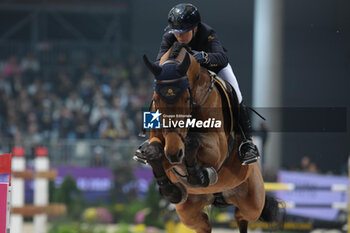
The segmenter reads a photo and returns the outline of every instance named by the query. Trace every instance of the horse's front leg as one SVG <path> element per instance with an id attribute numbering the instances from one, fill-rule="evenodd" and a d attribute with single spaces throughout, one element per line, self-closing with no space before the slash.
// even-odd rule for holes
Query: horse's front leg
<path id="1" fill-rule="evenodd" d="M 193 187 L 206 187 L 215 183 L 216 183 L 217 179 L 216 173 L 214 169 L 210 167 L 211 168 L 204 168 L 200 166 L 197 160 L 197 156 L 200 145 L 200 138 L 199 133 L 189 132 L 186 138 L 185 143 L 185 163 L 188 175 L 187 182 Z"/>
<path id="2" fill-rule="evenodd" d="M 199 165 L 196 156 L 197 155 L 200 144 L 200 139 L 198 134 L 197 133 L 189 132 L 186 138 L 185 143 L 185 163 L 188 175 L 187 177 L 187 181 L 191 186 L 195 186 L 206 187 L 209 185 L 209 181 L 208 176 Z"/>
<path id="3" fill-rule="evenodd" d="M 144 152 L 145 159 L 146 159 L 148 164 L 152 167 L 153 173 L 157 182 L 159 186 L 159 191 L 162 196 L 170 202 L 174 204 L 180 203 L 184 202 L 187 198 L 187 192 L 182 184 L 179 183 L 175 184 L 170 181 L 166 174 L 164 169 L 162 165 L 162 161 L 164 157 L 164 150 L 162 144 L 156 140 L 152 141 L 152 139 L 150 144 L 148 144 Z"/>
<path id="4" fill-rule="evenodd" d="M 176 210 L 180 218 L 182 223 L 186 226 L 196 231 L 196 233 L 211 233 L 211 226 L 207 214 L 202 211 L 204 207 L 211 204 L 214 200 L 213 195 L 209 194 L 203 194 L 201 195 L 189 195 L 187 201 L 184 203 L 175 205 Z"/>

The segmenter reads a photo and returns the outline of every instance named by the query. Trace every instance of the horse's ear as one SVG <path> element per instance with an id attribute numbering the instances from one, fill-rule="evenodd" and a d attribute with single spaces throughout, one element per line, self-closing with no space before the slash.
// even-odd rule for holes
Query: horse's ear
<path id="1" fill-rule="evenodd" d="M 178 64 L 176 69 L 182 74 L 185 75 L 189 67 L 191 62 L 190 59 L 189 55 L 187 52 L 183 60 L 180 64 Z"/>
<path id="2" fill-rule="evenodd" d="M 162 69 L 161 67 L 155 64 L 150 62 L 146 55 L 143 55 L 143 59 L 145 64 L 154 75 L 157 76 L 161 73 Z"/>

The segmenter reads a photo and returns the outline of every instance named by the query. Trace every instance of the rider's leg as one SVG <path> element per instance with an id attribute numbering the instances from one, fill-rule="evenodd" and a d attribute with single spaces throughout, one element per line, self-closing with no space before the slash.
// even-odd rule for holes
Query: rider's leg
<path id="1" fill-rule="evenodd" d="M 227 65 L 227 66 L 219 71 L 217 75 L 226 81 L 229 82 L 234 89 L 236 93 L 239 103 L 240 105 L 243 99 L 239 86 L 239 85 L 235 76 L 233 72 L 232 68 L 230 64 Z"/>
<path id="2" fill-rule="evenodd" d="M 240 147 L 239 156 L 240 154 L 240 159 L 242 164 L 249 164 L 257 161 L 260 156 L 256 146 L 252 143 L 252 128 L 250 118 L 247 109 L 243 103 L 243 99 L 239 87 L 237 80 L 233 72 L 232 68 L 229 64 L 219 72 L 218 76 L 227 81 L 231 84 L 235 91 L 240 105 L 239 123 L 241 132 L 243 137 L 243 141 Z"/>
<path id="3" fill-rule="evenodd" d="M 239 123 L 243 136 L 243 140 L 239 148 L 239 154 L 241 161 L 242 164 L 250 164 L 256 162 L 260 157 L 259 152 L 256 146 L 256 145 L 253 144 L 252 139 L 252 128 L 250 119 L 249 114 L 246 107 L 243 102 L 240 104 Z"/>

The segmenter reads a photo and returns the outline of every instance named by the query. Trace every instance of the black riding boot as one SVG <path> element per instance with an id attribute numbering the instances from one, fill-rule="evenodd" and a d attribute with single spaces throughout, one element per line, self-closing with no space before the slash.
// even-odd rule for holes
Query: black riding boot
<path id="1" fill-rule="evenodd" d="M 242 164 L 245 165 L 253 163 L 257 161 L 260 157 L 258 149 L 253 143 L 252 140 L 252 128 L 250 119 L 246 106 L 242 103 L 241 102 L 240 107 L 239 124 L 242 137 L 242 141 L 239 147 L 239 157 Z"/>

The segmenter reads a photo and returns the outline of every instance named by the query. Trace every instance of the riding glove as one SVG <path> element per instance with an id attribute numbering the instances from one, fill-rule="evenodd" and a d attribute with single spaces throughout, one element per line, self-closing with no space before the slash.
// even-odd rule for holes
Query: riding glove
<path id="1" fill-rule="evenodd" d="M 192 50 L 194 58 L 201 64 L 208 64 L 209 60 L 208 54 L 206 52 L 202 51 L 198 51 Z"/>

